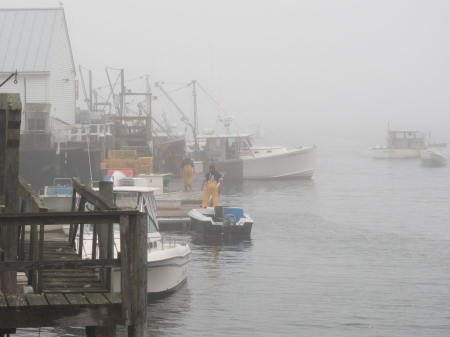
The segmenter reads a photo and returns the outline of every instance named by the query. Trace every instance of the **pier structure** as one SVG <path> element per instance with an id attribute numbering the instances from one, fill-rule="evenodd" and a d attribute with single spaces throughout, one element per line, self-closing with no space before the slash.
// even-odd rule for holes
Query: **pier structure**
<path id="1" fill-rule="evenodd" d="M 19 175 L 19 155 L 21 112 L 21 102 L 18 94 L 0 94 L 0 336 L 14 334 L 17 328 L 80 326 L 85 326 L 87 336 L 116 336 L 116 325 L 128 326 L 129 336 L 147 336 L 146 308 L 147 302 L 147 215 L 134 210 L 117 208 L 109 199 L 112 189 L 106 181 L 99 194 L 73 178 L 74 188 L 71 212 L 49 212 L 36 192 Z M 84 224 L 92 224 L 99 243 L 98 250 L 94 239 L 92 259 L 82 260 Z M 71 224 L 70 237 L 64 241 L 48 241 L 45 237 L 45 225 Z M 112 253 L 113 223 L 120 224 L 121 249 L 116 259 Z M 26 273 L 33 293 L 25 293 L 16 281 L 18 271 Z M 114 294 L 112 284 L 113 268 L 121 268 L 121 283 L 120 292 Z M 85 212 L 85 203 L 95 205 L 95 211 Z M 30 231 L 29 240 L 24 233 L 29 227 Z M 78 242 L 75 238 L 80 227 Z"/>

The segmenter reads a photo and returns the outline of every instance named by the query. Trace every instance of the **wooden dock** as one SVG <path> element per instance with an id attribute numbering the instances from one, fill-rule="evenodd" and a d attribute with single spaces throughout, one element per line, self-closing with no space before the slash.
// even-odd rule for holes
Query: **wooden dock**
<path id="1" fill-rule="evenodd" d="M 116 336 L 116 325 L 128 325 L 128 337 L 147 337 L 147 215 L 136 210 L 118 209 L 112 202 L 112 182 L 101 182 L 99 193 L 84 185 L 78 179 L 73 178 L 72 212 L 49 212 L 35 191 L 18 175 L 21 114 L 21 102 L 18 94 L 0 94 L 0 337 L 15 333 L 17 328 L 69 326 L 84 326 L 88 337 Z M 65 241 L 45 241 L 45 225 L 71 224 L 69 238 Z M 94 224 L 92 260 L 82 260 L 84 224 Z M 17 271 L 26 272 L 28 283 L 34 290 L 34 294 L 23 294 L 17 284 Z M 121 250 L 115 260 L 113 253 L 113 223 L 119 223 Z M 119 293 L 113 293 L 113 267 L 121 267 L 121 288 Z M 95 211 L 86 213 L 83 206 L 87 203 L 94 205 Z M 25 226 L 30 226 L 30 239 L 25 239 Z M 31 213 L 26 213 L 26 209 L 31 209 Z M 80 232 L 77 240 L 78 227 Z"/>

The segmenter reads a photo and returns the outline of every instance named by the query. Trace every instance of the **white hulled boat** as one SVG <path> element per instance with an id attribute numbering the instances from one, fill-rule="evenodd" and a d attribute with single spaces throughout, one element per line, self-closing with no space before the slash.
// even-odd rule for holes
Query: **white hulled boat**
<path id="1" fill-rule="evenodd" d="M 199 135 L 196 138 L 205 140 L 205 149 L 206 159 L 212 159 L 225 164 L 228 162 L 232 164 L 229 169 L 221 167 L 217 170 L 225 171 L 228 175 L 229 171 L 243 170 L 240 177 L 244 179 L 266 179 L 277 178 L 300 179 L 311 179 L 314 172 L 317 150 L 315 145 L 292 150 L 288 150 L 284 147 L 280 146 L 266 147 L 253 146 L 250 139 L 252 134 L 213 134 Z M 242 170 L 239 165 L 235 160 L 242 160 Z"/>
<path id="2" fill-rule="evenodd" d="M 115 198 L 116 205 L 120 207 L 132 207 L 148 214 L 148 234 L 147 238 L 148 248 L 147 260 L 148 276 L 147 293 L 155 295 L 173 291 L 180 287 L 187 279 L 189 269 L 190 253 L 191 255 L 190 247 L 186 244 L 170 240 L 164 240 L 159 232 L 158 223 L 156 215 L 156 206 L 153 194 L 156 188 L 136 186 L 114 186 L 113 190 Z M 84 234 L 84 251 L 83 259 L 90 259 L 92 250 L 92 225 L 88 225 L 86 234 Z M 114 251 L 115 259 L 120 249 L 120 230 L 118 224 L 114 224 Z M 121 269 L 114 269 L 114 288 L 116 292 L 120 289 L 121 275 Z"/>
<path id="3" fill-rule="evenodd" d="M 442 166 L 446 165 L 447 159 L 441 154 L 435 150 L 425 150 L 420 152 L 421 161 L 424 166 L 430 166 L 434 167 L 438 166 Z"/>
<path id="4" fill-rule="evenodd" d="M 387 136 L 387 146 L 382 146 L 372 147 L 373 155 L 375 159 L 404 158 L 402 159 L 420 157 L 420 151 L 427 149 L 428 145 L 425 134 L 424 132 L 417 130 L 409 130 L 405 131 L 395 130 L 389 130 Z"/>

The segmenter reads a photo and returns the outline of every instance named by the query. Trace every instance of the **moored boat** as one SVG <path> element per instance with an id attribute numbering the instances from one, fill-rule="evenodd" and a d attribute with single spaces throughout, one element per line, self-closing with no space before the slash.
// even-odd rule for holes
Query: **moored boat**
<path id="1" fill-rule="evenodd" d="M 250 138 L 252 134 L 214 134 L 200 135 L 196 138 L 205 140 L 205 156 L 207 160 L 213 159 L 216 167 L 218 171 L 225 172 L 227 178 L 246 179 L 311 179 L 314 172 L 317 149 L 316 145 L 289 150 L 282 146 L 262 147 L 252 146 Z"/>
<path id="2" fill-rule="evenodd" d="M 147 291 L 149 295 L 161 295 L 178 289 L 186 280 L 188 276 L 191 250 L 187 244 L 168 239 L 164 240 L 159 231 L 158 221 L 156 215 L 156 206 L 153 194 L 156 188 L 137 186 L 114 186 L 113 189 L 116 206 L 137 208 L 142 212 L 147 212 L 147 223 L 148 228 L 147 241 L 148 250 L 147 257 L 148 278 Z M 84 253 L 83 258 L 87 259 L 91 258 L 92 246 L 92 226 L 86 226 L 87 232 L 83 237 Z M 116 257 L 120 249 L 120 230 L 118 224 L 114 224 L 114 254 Z M 114 270 L 114 287 L 115 291 L 120 290 L 121 274 L 120 268 Z"/>
<path id="3" fill-rule="evenodd" d="M 205 209 L 193 209 L 187 213 L 191 220 L 191 227 L 197 235 L 207 238 L 215 239 L 224 237 L 239 238 L 246 238 L 250 237 L 253 224 L 253 220 L 246 214 L 244 212 L 242 208 L 217 206 L 215 207 L 209 207 Z"/>
<path id="4" fill-rule="evenodd" d="M 424 132 L 417 130 L 413 131 L 409 130 L 389 130 L 387 136 L 387 146 L 382 146 L 372 147 L 373 155 L 375 159 L 386 159 L 399 158 L 403 159 L 420 157 L 420 151 L 427 149 L 428 145 L 425 134 Z"/>
<path id="5" fill-rule="evenodd" d="M 421 151 L 420 154 L 422 165 L 426 166 L 430 166 L 434 167 L 438 166 L 442 166 L 446 165 L 447 159 L 441 154 L 435 150 L 427 150 L 425 151 Z"/>
<path id="6" fill-rule="evenodd" d="M 447 146 L 447 142 L 438 143 L 434 142 L 435 143 L 429 143 L 429 147 L 435 147 L 446 148 Z"/>

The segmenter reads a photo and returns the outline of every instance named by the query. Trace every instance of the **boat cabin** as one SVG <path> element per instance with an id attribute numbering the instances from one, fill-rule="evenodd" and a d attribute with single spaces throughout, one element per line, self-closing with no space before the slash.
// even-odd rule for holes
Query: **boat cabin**
<path id="1" fill-rule="evenodd" d="M 250 139 L 251 134 L 212 134 L 210 135 L 198 135 L 197 139 L 206 141 L 202 147 L 203 147 L 204 154 L 207 160 L 216 159 L 220 161 L 234 159 L 239 159 L 244 156 L 252 156 L 251 149 L 252 145 Z"/>
<path id="2" fill-rule="evenodd" d="M 428 144 L 427 143 L 425 135 L 422 131 L 405 131 L 389 130 L 387 138 L 387 148 L 419 149 L 426 148 Z"/>

